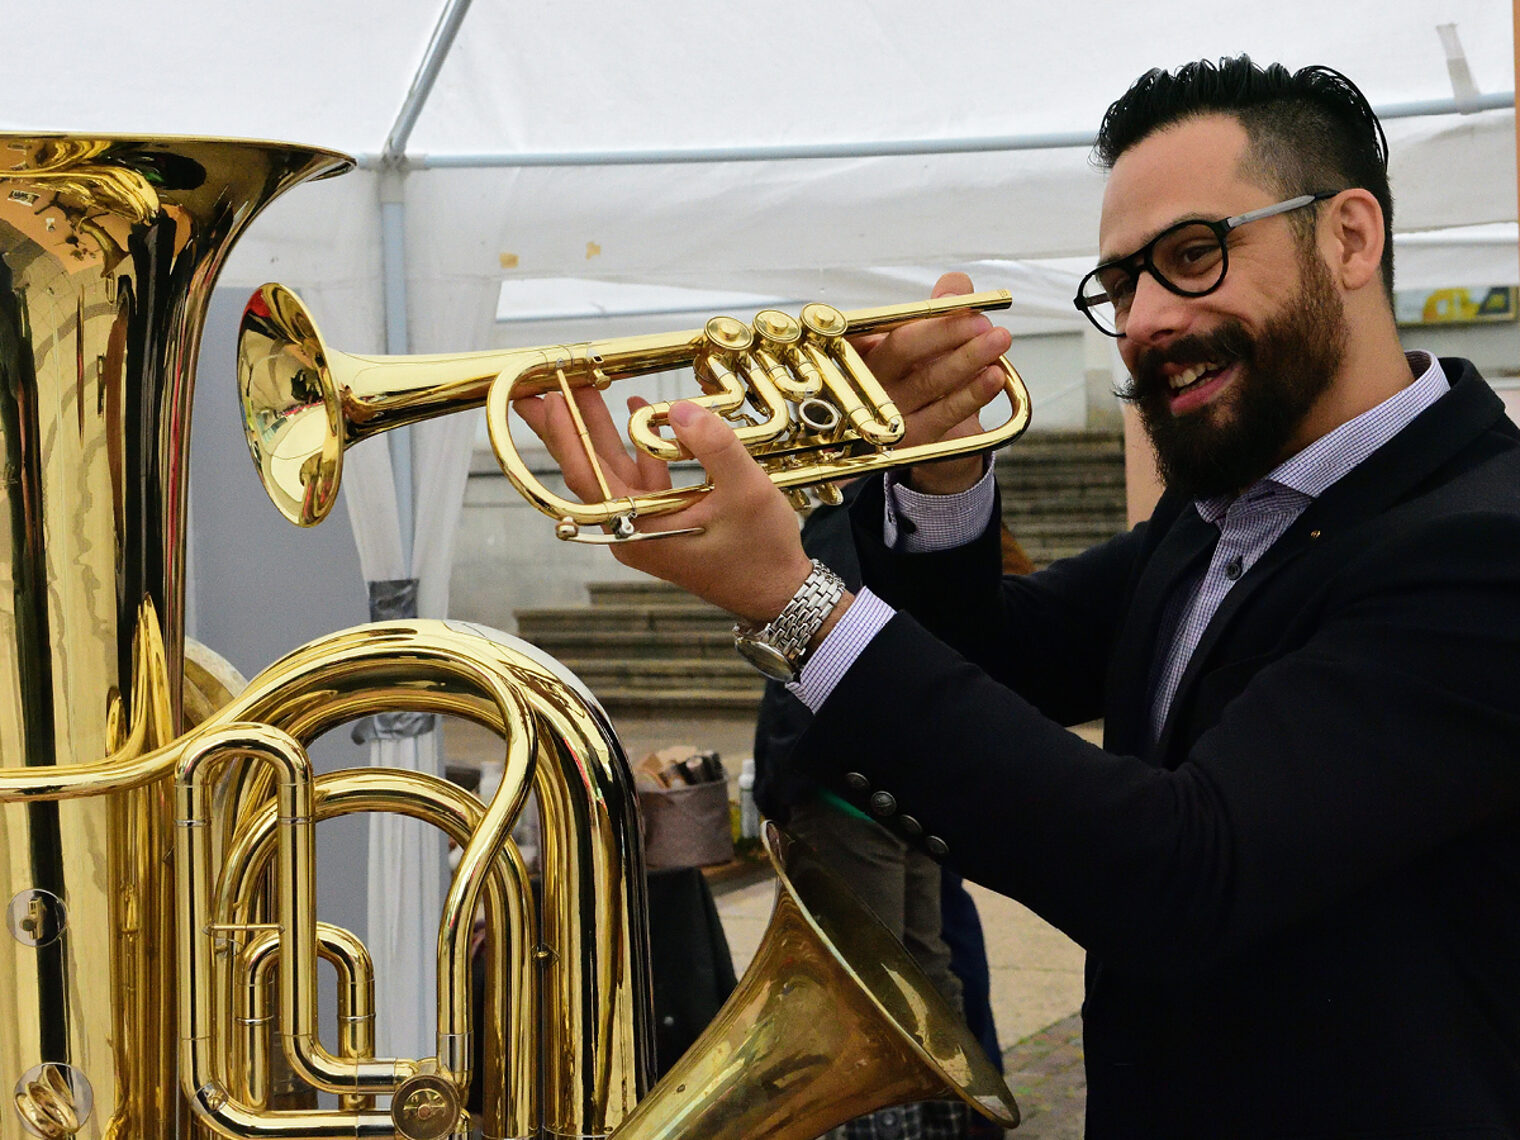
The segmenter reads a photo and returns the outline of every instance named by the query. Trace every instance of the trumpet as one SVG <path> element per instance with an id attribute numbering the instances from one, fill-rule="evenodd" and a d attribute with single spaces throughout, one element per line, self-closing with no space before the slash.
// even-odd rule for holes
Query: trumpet
<path id="1" fill-rule="evenodd" d="M 832 483 L 887 468 L 995 449 L 1025 431 L 1031 414 L 1027 387 L 1009 360 L 999 358 L 1009 412 L 999 425 L 964 438 L 902 447 L 905 419 L 848 338 L 954 312 L 1008 308 L 1012 294 L 996 291 L 846 312 L 822 303 L 808 304 L 796 317 L 772 308 L 748 321 L 716 315 L 701 329 L 504 351 L 387 357 L 341 353 L 327 347 L 311 314 L 293 292 L 276 283 L 255 291 L 245 309 L 238 341 L 238 379 L 248 446 L 271 499 L 289 520 L 308 527 L 324 519 L 336 499 L 345 447 L 382 431 L 442 414 L 484 406 L 493 448 L 505 474 L 528 501 L 555 521 L 558 538 L 605 544 L 682 532 L 638 532 L 634 520 L 683 510 L 712 488 L 710 483 L 630 496 L 613 496 L 571 394 L 577 388 L 606 389 L 613 381 L 690 366 L 702 393 L 692 399 L 727 420 L 751 455 L 800 510 L 807 505 L 804 488 L 821 488 L 820 497 L 837 502 Z M 534 475 L 513 439 L 510 420 L 514 400 L 556 391 L 565 395 L 602 498 L 585 504 L 559 496 Z M 665 436 L 670 401 L 643 406 L 630 417 L 627 432 L 632 446 L 667 463 L 691 458 L 678 442 Z"/>

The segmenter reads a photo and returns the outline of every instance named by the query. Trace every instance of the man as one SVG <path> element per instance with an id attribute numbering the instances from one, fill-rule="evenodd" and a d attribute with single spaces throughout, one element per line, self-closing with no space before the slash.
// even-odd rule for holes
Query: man
<path id="1" fill-rule="evenodd" d="M 1242 58 L 1145 75 L 1108 111 L 1097 150 L 1110 169 L 1099 232 L 1100 262 L 1077 303 L 1118 342 L 1169 488 L 1149 521 L 1128 534 L 1030 577 L 1001 579 L 985 475 L 975 462 L 945 461 L 860 495 L 855 528 L 866 588 L 829 606 L 797 689 L 817 714 L 799 749 L 829 786 L 977 880 L 1026 902 L 1089 950 L 1084 1027 L 1090 1137 L 1520 1136 L 1520 621 L 1520 436 L 1470 363 L 1402 353 L 1392 313 L 1391 213 L 1382 133 L 1359 91 L 1328 69 L 1261 69 Z M 702 538 L 631 544 L 619 556 L 686 585 L 754 623 L 776 618 L 796 592 L 826 598 L 774 496 L 720 423 L 688 404 L 670 418 L 716 482 L 706 501 L 657 526 L 706 525 Z M 985 397 L 994 334 L 967 320 L 899 329 L 869 356 L 922 438 L 933 438 Z M 1104 748 L 1086 746 L 1059 725 L 1104 716 Z M 531 412 L 552 436 L 566 415 L 553 405 Z M 849 773 L 829 759 L 860 757 Z"/>

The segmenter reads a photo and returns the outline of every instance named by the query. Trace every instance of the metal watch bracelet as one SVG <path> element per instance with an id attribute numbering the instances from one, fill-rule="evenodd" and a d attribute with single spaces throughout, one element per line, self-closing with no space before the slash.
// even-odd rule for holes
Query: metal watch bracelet
<path id="1" fill-rule="evenodd" d="M 817 559 L 812 559 L 812 571 L 773 621 L 758 629 L 741 623 L 734 627 L 736 649 L 761 672 L 774 679 L 794 681 L 807 654 L 809 644 L 845 592 L 844 582 L 835 572 Z"/>

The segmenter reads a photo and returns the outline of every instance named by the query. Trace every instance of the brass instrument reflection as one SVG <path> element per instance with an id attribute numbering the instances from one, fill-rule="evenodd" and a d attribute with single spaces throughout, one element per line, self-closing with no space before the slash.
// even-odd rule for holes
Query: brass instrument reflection
<path id="1" fill-rule="evenodd" d="M 194 364 L 210 290 L 228 249 L 266 202 L 302 181 L 341 172 L 350 160 L 311 148 L 215 140 L 0 135 L 0 431 L 7 526 L 0 535 L 0 877 L 9 938 L 0 934 L 0 1084 L 12 1091 L 0 1137 L 441 1137 L 469 1131 L 462 1107 L 480 1034 L 486 1137 L 804 1137 L 892 1100 L 954 1094 L 1005 1125 L 1017 1118 L 1008 1090 L 895 945 L 774 837 L 782 894 L 762 962 L 704 1038 L 655 1091 L 648 1088 L 653 1049 L 643 856 L 630 769 L 606 714 L 576 678 L 526 643 L 460 622 L 374 624 L 325 636 L 276 662 L 246 684 L 202 651 L 187 655 L 183 616 L 187 433 Z M 436 1051 L 422 1058 L 375 1057 L 373 1019 L 384 998 L 360 939 L 316 917 L 312 830 L 318 821 L 358 811 L 399 812 L 436 826 L 464 849 L 437 923 Z M 486 397 L 476 360 L 434 378 L 358 404 L 321 377 L 330 355 L 291 295 L 266 291 L 267 317 L 280 308 L 295 332 L 274 353 L 297 365 L 274 389 L 289 405 L 251 423 L 297 515 L 321 516 L 335 486 L 344 438 Z M 901 418 L 842 349 L 807 345 L 780 313 L 704 332 L 734 347 L 702 355 L 711 393 L 730 401 L 739 375 L 782 406 L 833 392 L 839 418 L 806 428 L 822 463 L 872 461 Z M 489 805 L 426 775 L 377 768 L 315 775 L 305 746 L 338 723 L 397 709 L 465 717 L 501 737 L 505 775 Z M 509 831 L 530 791 L 542 814 L 543 899 L 537 906 Z M 480 905 L 488 916 L 487 1025 L 472 1024 L 468 966 L 471 920 Z M 342 1024 L 329 1049 L 317 1024 L 315 978 L 320 959 L 337 969 Z M 290 1108 L 276 1094 L 286 1075 L 329 1096 L 328 1107 Z M 531 383 L 567 381 L 553 357 L 533 349 L 516 360 Z M 318 418 L 299 448 L 281 442 L 304 411 Z M 802 316 L 838 340 L 833 310 Z M 658 408 L 640 430 L 659 440 Z M 763 433 L 789 433 L 772 411 Z"/>

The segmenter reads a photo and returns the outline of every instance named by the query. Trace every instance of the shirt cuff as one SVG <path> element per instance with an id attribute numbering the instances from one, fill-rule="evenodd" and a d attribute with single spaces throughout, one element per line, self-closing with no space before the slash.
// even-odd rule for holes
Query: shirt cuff
<path id="1" fill-rule="evenodd" d="M 815 714 L 874 636 L 897 612 L 863 586 L 833 628 L 805 663 L 797 681 L 787 683 L 786 688 Z"/>
<path id="2" fill-rule="evenodd" d="M 885 508 L 883 524 L 883 541 L 888 548 L 908 553 L 923 553 L 953 548 L 971 542 L 984 531 L 992 516 L 996 500 L 993 461 L 989 455 L 982 478 L 966 491 L 950 495 L 925 494 L 912 489 L 894 473 L 888 473 L 885 482 Z"/>

